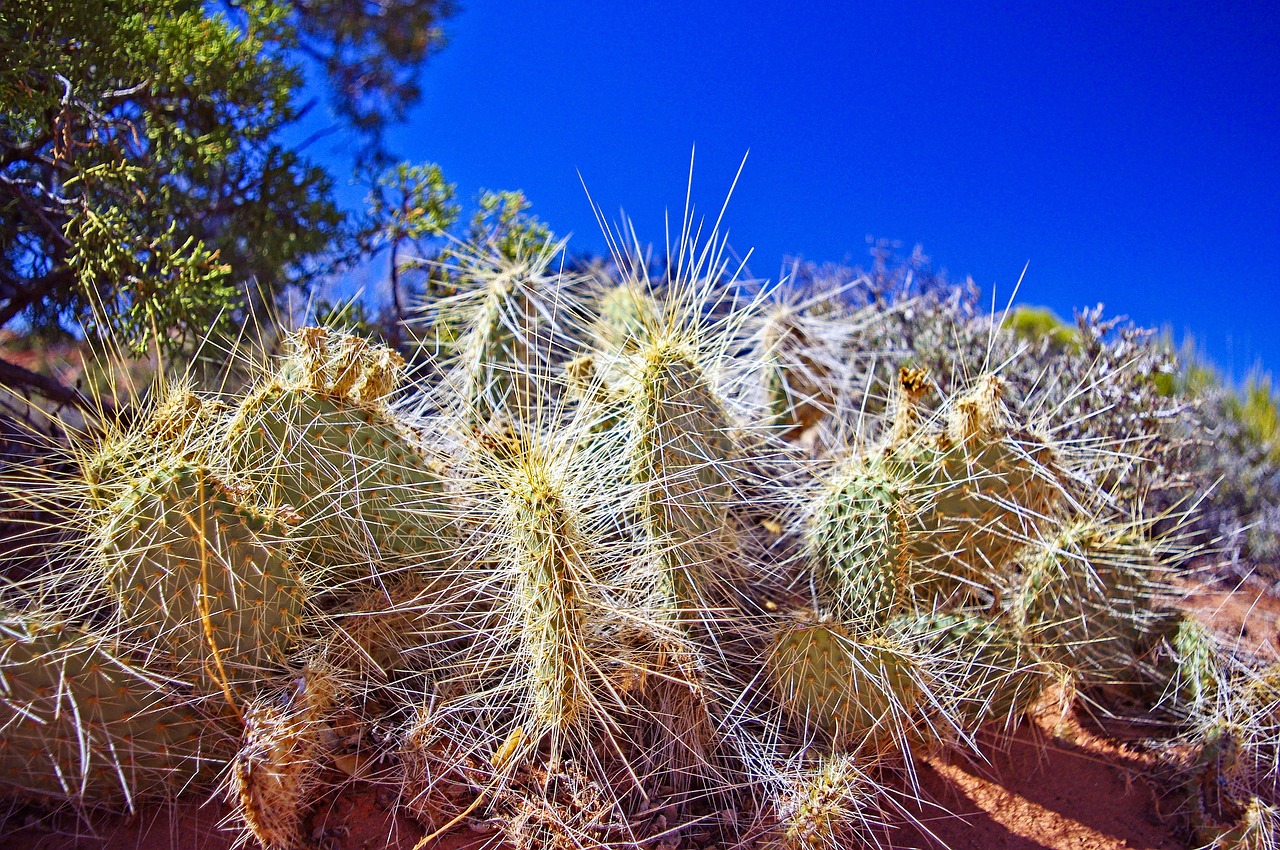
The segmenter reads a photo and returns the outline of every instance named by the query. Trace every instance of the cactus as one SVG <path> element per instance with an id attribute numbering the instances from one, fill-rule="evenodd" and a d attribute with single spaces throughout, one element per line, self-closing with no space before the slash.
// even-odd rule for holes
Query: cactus
<path id="1" fill-rule="evenodd" d="M 170 456 L 199 460 L 205 455 L 208 444 L 207 437 L 225 411 L 220 403 L 200 397 L 185 383 L 172 387 L 148 417 L 138 426 L 131 428 L 109 427 L 107 434 L 90 450 L 82 454 L 79 464 L 87 488 L 89 507 L 101 510 L 113 503 L 140 477 L 162 458 Z"/>
<path id="2" fill-rule="evenodd" d="M 600 585 L 592 564 L 593 544 L 583 533 L 583 511 L 566 499 L 563 466 L 571 457 L 554 458 L 527 439 L 496 460 L 494 472 L 501 505 L 495 523 L 501 543 L 502 570 L 510 575 L 509 610 L 518 634 L 519 657 L 528 667 L 527 687 L 532 723 L 526 732 L 559 731 L 574 726 L 598 699 L 596 678 L 602 662 L 596 635 L 609 616 L 599 596 Z"/>
<path id="3" fill-rule="evenodd" d="M 54 802 L 69 802 L 83 808 L 119 805 L 133 810 L 143 799 L 172 799 L 183 793 L 210 789 L 231 751 L 232 734 L 214 702 L 212 714 L 172 697 L 164 681 L 139 672 L 135 659 L 107 640 L 62 622 L 41 622 L 40 617 L 9 612 L 0 618 L 0 785 L 22 796 Z"/>
<path id="4" fill-rule="evenodd" d="M 309 837 L 303 830 L 306 815 L 314 802 L 313 794 L 321 785 L 319 777 L 327 749 L 326 735 L 336 737 L 324 721 L 334 707 L 338 686 L 322 669 L 307 669 L 281 690 L 264 693 L 245 711 L 245 727 L 240 748 L 233 759 L 226 794 L 247 835 L 251 835 L 266 850 L 298 850 L 309 845 Z"/>
<path id="5" fill-rule="evenodd" d="M 808 524 L 805 543 L 819 596 L 840 620 L 857 620 L 869 625 L 883 623 L 910 599 L 912 592 L 911 540 L 908 530 L 912 508 L 903 487 L 882 468 L 856 456 L 848 460 L 822 492 Z"/>
<path id="6" fill-rule="evenodd" d="M 904 748 L 912 714 L 924 691 L 921 672 L 911 652 L 890 638 L 856 634 L 835 622 L 803 621 L 786 626 L 777 636 L 766 664 L 768 676 L 786 713 L 806 734 L 817 733 L 841 747 L 879 751 Z"/>
<path id="7" fill-rule="evenodd" d="M 271 504 L 292 506 L 304 519 L 295 533 L 304 559 L 335 574 L 334 581 L 364 579 L 373 563 L 422 566 L 447 560 L 453 549 L 443 480 L 416 445 L 413 435 L 390 413 L 385 400 L 395 387 L 404 361 L 389 349 L 370 346 L 359 338 L 309 327 L 295 333 L 290 341 L 293 351 L 276 373 L 243 400 L 228 426 L 228 464 Z"/>
<path id="8" fill-rule="evenodd" d="M 878 796 L 881 790 L 855 758 L 847 755 L 825 757 L 816 765 L 799 771 L 788 777 L 775 805 L 778 821 L 774 845 L 787 850 L 836 850 L 861 844 L 876 845 L 875 829 L 883 825 Z"/>
<path id="9" fill-rule="evenodd" d="M 1213 850 L 1275 850 L 1280 844 L 1280 806 L 1270 804 L 1254 795 L 1246 803 L 1235 824 L 1214 837 L 1211 846 Z"/>
<path id="10" fill-rule="evenodd" d="M 1013 612 L 1028 641 L 1039 647 L 1047 657 L 1068 666 L 1085 686 L 1154 679 L 1152 651 L 1159 639 L 1176 628 L 1177 616 L 1155 604 L 1164 568 L 1154 547 L 1133 527 L 1086 520 L 1069 526 L 1024 554 L 1025 569 L 1013 599 Z"/>
<path id="11" fill-rule="evenodd" d="M 427 323 L 444 323 L 462 329 L 451 360 L 454 370 L 445 383 L 455 396 L 452 401 L 467 429 L 486 429 L 493 419 L 518 422 L 533 420 L 551 388 L 547 380 L 554 371 L 552 363 L 561 359 L 573 346 L 570 335 L 578 321 L 575 296 L 569 294 L 579 286 L 577 277 L 550 269 L 562 246 L 550 242 L 535 250 L 521 249 L 510 255 L 497 252 L 464 257 L 457 274 L 458 292 L 428 304 L 424 315 Z"/>
<path id="12" fill-rule="evenodd" d="M 784 440 L 795 441 L 814 431 L 821 421 L 832 414 L 835 406 L 834 376 L 841 365 L 840 351 L 833 342 L 844 335 L 842 329 L 830 322 L 808 314 L 803 306 L 782 301 L 768 305 L 762 312 L 758 328 L 754 334 L 764 374 L 765 405 L 769 423 Z"/>
<path id="13" fill-rule="evenodd" d="M 986 722 L 996 722 L 1010 729 L 1020 716 L 1039 700 L 1050 681 L 1051 669 L 1039 660 L 1033 650 L 1022 642 L 1014 631 L 997 621 L 975 614 L 953 613 L 930 613 L 911 618 L 902 626 L 911 636 L 921 658 L 928 659 L 928 667 L 941 708 L 941 722 L 951 726 L 963 735 L 969 735 Z"/>
<path id="14" fill-rule="evenodd" d="M 1252 670 L 1234 680 L 1233 686 L 1222 698 L 1227 713 L 1237 730 L 1242 751 L 1240 761 L 1242 770 L 1251 784 L 1257 785 L 1280 782 L 1280 662 L 1273 661 L 1257 670 Z"/>
<path id="15" fill-rule="evenodd" d="M 1222 655 L 1206 627 L 1187 614 L 1177 616 L 1177 624 L 1169 640 L 1171 657 L 1161 665 L 1160 676 L 1168 681 L 1162 700 L 1184 717 L 1200 716 L 1219 700 L 1224 683 L 1225 674 L 1221 669 Z M 1167 636 L 1168 628 L 1162 630 Z"/>
<path id="16" fill-rule="evenodd" d="M 642 488 L 640 506 L 643 529 L 660 554 L 664 596 L 687 617 L 715 606 L 716 584 L 722 580 L 725 547 L 725 514 L 735 495 L 731 471 L 734 452 L 728 419 L 700 363 L 697 352 L 668 339 L 648 345 L 638 352 L 640 372 L 632 395 L 629 426 L 632 434 L 632 478 Z"/>
<path id="17" fill-rule="evenodd" d="M 118 606 L 123 634 L 134 642 L 162 647 L 165 654 L 205 669 L 222 685 L 237 670 L 275 667 L 283 661 L 301 624 L 307 590 L 292 557 L 281 515 L 249 505 L 243 494 L 222 482 L 207 467 L 176 460 L 155 469 L 108 509 L 100 537 L 108 584 Z"/>
<path id="18" fill-rule="evenodd" d="M 186 384 L 169 393 L 145 422 L 80 453 L 82 478 L 26 498 L 86 505 L 58 527 L 60 552 L 2 590 L 17 613 L 0 617 L 1 765 L 15 794 L 88 806 L 207 791 L 220 768 L 245 841 L 287 850 L 307 844 L 305 820 L 334 774 L 373 764 L 338 755 L 338 725 L 379 746 L 379 770 L 445 833 L 474 812 L 504 825 L 513 842 L 645 845 L 719 811 L 726 846 L 761 838 L 785 850 L 874 842 L 890 812 L 879 779 L 939 741 L 979 749 L 983 724 L 1010 726 L 1065 667 L 1087 686 L 1149 677 L 1178 721 L 1221 726 L 1238 751 L 1218 773 L 1239 784 L 1240 846 L 1274 820 L 1267 784 L 1278 774 L 1276 673 L 1258 660 L 1243 661 L 1159 604 L 1165 549 L 1147 540 L 1148 525 L 1125 520 L 1094 469 L 1034 430 L 1007 405 L 1005 382 L 989 373 L 935 407 L 927 374 L 904 368 L 891 401 L 849 406 L 859 353 L 844 345 L 854 312 L 786 303 L 756 315 L 765 296 L 726 284 L 717 245 L 695 250 L 688 229 L 658 288 L 639 262 L 593 300 L 578 298 L 575 276 L 549 274 L 551 253 L 460 258 L 459 291 L 431 306 L 461 337 L 403 408 L 390 404 L 405 365 L 396 353 L 353 336 L 309 327 L 289 336 L 285 355 L 224 413 Z M 428 460 L 426 433 L 439 437 L 441 463 Z"/>
<path id="19" fill-rule="evenodd" d="M 921 504 L 912 521 L 913 552 L 921 571 L 933 574 L 942 591 L 961 585 L 989 586 L 1000 583 L 1017 553 L 1027 541 L 1038 539 L 1062 493 L 1053 452 L 1048 443 L 1027 429 L 1015 427 L 1003 402 L 1003 383 L 989 374 L 978 380 L 973 389 L 953 400 L 947 412 L 944 431 L 934 432 L 917 421 L 918 413 L 911 402 L 900 404 L 895 414 L 894 437 L 884 450 L 884 462 L 897 478 L 913 482 L 913 492 L 921 494 Z"/>

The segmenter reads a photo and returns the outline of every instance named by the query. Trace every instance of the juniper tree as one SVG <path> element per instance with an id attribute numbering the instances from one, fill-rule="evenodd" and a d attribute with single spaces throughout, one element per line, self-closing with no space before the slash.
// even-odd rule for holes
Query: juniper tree
<path id="1" fill-rule="evenodd" d="M 333 111 L 354 131 L 366 160 L 379 158 L 381 127 L 400 117 L 417 96 L 416 69 L 442 41 L 438 22 L 453 11 L 449 0 L 238 0 L 211 4 L 193 0 L 12 0 L 0 6 L 0 42 L 7 60 L 0 69 L 0 325 L 49 338 L 83 333 L 108 336 L 133 349 L 181 349 L 197 336 L 237 327 L 253 298 L 272 299 L 290 286 L 305 287 L 345 255 L 359 250 L 355 227 L 335 205 L 329 174 L 281 135 L 303 112 L 304 64 L 329 80 Z M 1 363 L 0 383 L 75 404 L 75 391 L 11 364 Z"/>

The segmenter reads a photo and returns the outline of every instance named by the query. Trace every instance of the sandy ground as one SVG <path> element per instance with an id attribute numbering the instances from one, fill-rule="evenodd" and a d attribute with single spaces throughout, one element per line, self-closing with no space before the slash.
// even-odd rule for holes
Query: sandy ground
<path id="1" fill-rule="evenodd" d="M 1143 848 L 1171 850 L 1188 846 L 1177 816 L 1162 814 L 1158 788 L 1147 778 L 1154 761 L 1082 726 L 1081 718 L 1072 716 L 1054 724 L 1049 716 L 1025 723 L 983 762 L 956 757 L 928 759 L 919 768 L 920 795 L 930 801 L 908 812 L 920 825 L 905 825 L 884 838 L 895 848 L 974 850 L 1035 850 L 1039 848 Z M 109 820 L 95 825 L 69 824 L 64 831 L 21 830 L 0 838 L 0 848 L 16 850 L 225 850 L 233 845 L 233 835 L 218 829 L 221 807 L 188 804 L 133 820 Z M 424 832 L 414 821 L 395 813 L 394 801 L 371 786 L 354 786 L 322 807 L 312 822 L 316 846 L 332 850 L 412 849 Z M 462 828 L 429 846 L 434 850 L 460 850 L 467 847 L 502 849 L 499 836 Z M 687 842 L 679 846 L 693 848 L 701 845 Z"/>

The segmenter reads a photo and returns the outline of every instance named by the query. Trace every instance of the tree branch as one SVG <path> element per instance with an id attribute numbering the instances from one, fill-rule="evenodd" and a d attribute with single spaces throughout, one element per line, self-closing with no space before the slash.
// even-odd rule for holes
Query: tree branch
<path id="1" fill-rule="evenodd" d="M 29 306 L 44 299 L 56 288 L 74 285 L 75 281 L 69 270 L 50 272 L 32 285 L 24 287 L 12 282 L 14 294 L 8 302 L 0 307 L 0 328 L 4 327 L 15 317 Z"/>
<path id="2" fill-rule="evenodd" d="M 20 392 L 32 391 L 63 406 L 74 406 L 96 418 L 115 415 L 115 407 L 108 401 L 91 399 L 73 387 L 69 387 L 48 376 L 42 375 L 0 358 L 0 384 Z"/>

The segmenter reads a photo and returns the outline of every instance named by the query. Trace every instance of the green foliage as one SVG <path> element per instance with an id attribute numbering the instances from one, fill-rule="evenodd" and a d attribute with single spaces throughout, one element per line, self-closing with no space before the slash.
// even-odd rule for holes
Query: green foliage
<path id="1" fill-rule="evenodd" d="M 333 202 L 330 177 L 283 141 L 281 131 L 297 119 L 304 56 L 316 61 L 334 85 L 338 109 L 376 147 L 378 130 L 416 97 L 415 68 L 441 42 L 438 21 L 453 10 L 447 0 L 407 0 L 395 3 L 395 14 L 350 0 L 256 0 L 219 7 L 194 0 L 119 0 L 90 4 L 59 0 L 16 0 L 0 7 L 0 41 L 7 59 L 0 73 L 0 327 L 19 319 L 32 333 L 77 335 L 85 328 L 133 351 L 183 351 L 203 337 L 234 334 L 256 308 L 292 286 L 306 287 L 356 249 L 355 234 Z"/>
<path id="2" fill-rule="evenodd" d="M 550 229 L 535 216 L 526 215 L 532 205 L 520 191 L 501 191 L 483 190 L 478 201 L 479 208 L 472 218 L 469 231 L 469 243 L 479 246 L 487 246 L 503 256 L 515 259 L 531 251 L 536 253 L 544 245 L 554 240 L 554 236 Z"/>
<path id="3" fill-rule="evenodd" d="M 1257 371 L 1249 376 L 1243 392 L 1243 398 L 1239 398 L 1229 409 L 1240 423 L 1247 438 L 1264 450 L 1268 459 L 1273 463 L 1280 463 L 1280 415 L 1277 398 L 1272 389 L 1272 380 L 1269 373 Z"/>
<path id="4" fill-rule="evenodd" d="M 1188 335 L 1179 349 L 1174 345 L 1170 333 L 1165 332 L 1160 343 L 1171 351 L 1178 350 L 1176 362 L 1152 376 L 1158 393 L 1165 397 L 1179 397 L 1202 398 L 1222 386 L 1222 380 L 1217 370 L 1198 353 L 1194 337 Z"/>
<path id="5" fill-rule="evenodd" d="M 416 164 L 402 162 L 385 172 L 377 179 L 366 200 L 369 215 L 375 223 L 375 232 L 378 237 L 394 244 L 405 239 L 414 240 L 442 235 L 450 229 L 457 220 L 461 208 L 452 202 L 456 192 L 456 185 L 445 181 L 442 170 L 435 164 Z"/>
<path id="6" fill-rule="evenodd" d="M 1004 320 L 1003 327 L 1009 329 L 1018 337 L 1034 343 L 1045 341 L 1056 348 L 1079 350 L 1081 344 L 1078 331 L 1065 323 L 1055 312 L 1046 307 L 1019 305 Z"/>

